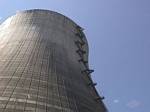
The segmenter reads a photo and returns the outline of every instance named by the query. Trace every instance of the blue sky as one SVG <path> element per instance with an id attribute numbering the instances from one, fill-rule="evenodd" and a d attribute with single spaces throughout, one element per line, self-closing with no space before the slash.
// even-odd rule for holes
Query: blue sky
<path id="1" fill-rule="evenodd" d="M 0 16 L 1 22 L 9 16 L 20 10 L 36 8 L 48 9 L 51 10 L 56 11 L 65 15 L 72 19 L 84 28 L 89 43 L 90 51 L 90 67 L 96 69 L 92 76 L 94 81 L 98 83 L 97 89 L 102 96 L 106 96 L 104 101 L 109 111 L 110 112 L 149 112 L 150 110 L 150 72 L 150 0 L 0 0 Z"/>

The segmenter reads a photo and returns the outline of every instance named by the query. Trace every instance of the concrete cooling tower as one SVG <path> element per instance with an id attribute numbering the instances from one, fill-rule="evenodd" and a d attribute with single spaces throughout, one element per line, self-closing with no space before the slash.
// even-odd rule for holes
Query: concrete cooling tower
<path id="1" fill-rule="evenodd" d="M 108 112 L 102 100 L 104 98 L 99 95 L 95 88 L 96 83 L 92 82 L 91 74 L 94 70 L 89 69 L 88 62 L 88 44 L 82 28 L 70 19 L 58 13 L 52 11 L 36 9 L 19 12 L 15 15 L 10 17 L 0 25 L 0 112 Z"/>

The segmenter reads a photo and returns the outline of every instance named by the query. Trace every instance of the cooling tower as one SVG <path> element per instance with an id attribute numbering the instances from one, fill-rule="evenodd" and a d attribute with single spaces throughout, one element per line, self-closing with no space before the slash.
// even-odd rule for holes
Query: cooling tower
<path id="1" fill-rule="evenodd" d="M 10 17 L 5 21 L 1 24 L 0 29 L 0 112 L 106 112 L 107 110 L 103 102 L 102 101 L 103 97 L 100 97 L 95 88 L 96 83 L 92 82 L 91 73 L 94 71 L 89 68 L 88 63 L 88 44 L 82 28 L 70 19 L 58 13 L 52 11 L 36 9 L 19 12 L 15 15 Z"/>

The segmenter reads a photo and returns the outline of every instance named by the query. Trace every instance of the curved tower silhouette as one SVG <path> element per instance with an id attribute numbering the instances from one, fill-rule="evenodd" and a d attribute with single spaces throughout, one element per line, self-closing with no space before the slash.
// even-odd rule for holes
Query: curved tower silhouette
<path id="1" fill-rule="evenodd" d="M 87 41 L 81 27 L 68 18 L 58 13 L 46 10 L 35 9 L 19 12 L 15 15 L 10 17 L 5 21 L 1 24 L 0 29 L 0 112 L 106 112 L 107 110 L 104 105 L 102 101 L 103 97 L 99 96 L 94 86 L 97 84 L 92 81 L 90 74 L 94 71 L 89 69 L 88 62 L 88 46 Z"/>

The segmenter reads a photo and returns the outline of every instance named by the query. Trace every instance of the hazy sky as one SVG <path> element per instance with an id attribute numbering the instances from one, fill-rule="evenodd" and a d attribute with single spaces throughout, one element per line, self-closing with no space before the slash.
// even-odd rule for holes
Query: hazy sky
<path id="1" fill-rule="evenodd" d="M 0 0 L 0 21 L 2 21 L 11 15 L 18 11 L 26 9 L 38 8 L 42 8 L 51 10 L 56 11 L 65 15 L 72 19 L 84 28 L 89 43 L 90 51 L 90 67 L 96 69 L 92 76 L 94 81 L 98 83 L 97 89 L 101 95 L 106 97 L 104 101 L 109 111 L 110 112 L 150 112 L 150 48 L 150 0 Z"/>

